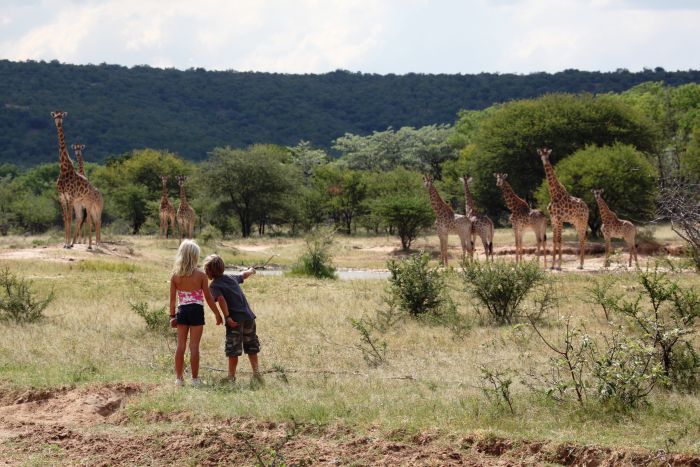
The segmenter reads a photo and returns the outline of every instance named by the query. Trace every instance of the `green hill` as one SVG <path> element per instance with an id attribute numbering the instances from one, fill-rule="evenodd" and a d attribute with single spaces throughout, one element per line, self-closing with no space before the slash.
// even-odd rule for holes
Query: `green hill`
<path id="1" fill-rule="evenodd" d="M 292 145 L 303 139 L 322 147 L 330 147 L 334 139 L 346 133 L 366 134 L 389 127 L 420 126 L 436 123 L 453 123 L 460 109 L 480 109 L 513 99 L 534 97 L 551 92 L 619 92 L 646 81 L 663 81 L 671 85 L 700 81 L 700 70 L 668 72 L 660 68 L 634 73 L 623 70 L 608 73 L 567 70 L 559 73 L 451 75 L 378 75 L 339 71 L 316 75 L 298 75 L 250 72 L 160 69 L 143 66 L 129 68 L 115 65 L 70 65 L 57 62 L 15 62 L 1 60 L 0 68 L 0 161 L 27 166 L 56 159 L 57 147 L 55 129 L 49 114 L 51 110 L 66 110 L 69 114 L 64 124 L 68 144 L 81 142 L 87 145 L 85 156 L 90 161 L 102 161 L 109 156 L 123 153 L 135 148 L 149 147 L 170 150 L 192 160 L 202 160 L 213 147 L 229 145 L 237 148 L 259 142 Z"/>

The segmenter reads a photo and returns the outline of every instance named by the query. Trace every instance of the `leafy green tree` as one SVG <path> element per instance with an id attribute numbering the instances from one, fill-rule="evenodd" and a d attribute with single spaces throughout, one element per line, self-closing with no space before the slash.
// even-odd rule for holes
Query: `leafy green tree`
<path id="1" fill-rule="evenodd" d="M 374 208 L 385 223 L 387 225 L 394 227 L 401 240 L 402 248 L 405 251 L 409 250 L 412 242 L 418 235 L 421 229 L 430 226 L 434 221 L 434 215 L 427 197 L 422 197 L 412 194 L 405 195 L 397 195 L 386 197 L 381 199 L 375 204 Z"/>
<path id="2" fill-rule="evenodd" d="M 657 174 L 654 167 L 644 155 L 632 146 L 617 143 L 612 146 L 599 147 L 590 146 L 578 151 L 571 156 L 559 162 L 555 167 L 558 179 L 567 189 L 571 195 L 582 198 L 589 206 L 589 226 L 594 233 L 600 234 L 601 220 L 597 204 L 591 192 L 595 188 L 604 188 L 603 197 L 610 208 L 622 219 L 626 219 L 636 223 L 653 219 L 657 192 Z M 549 192 L 546 180 L 544 180 L 536 193 L 538 205 L 545 207 L 549 202 Z"/>
<path id="3" fill-rule="evenodd" d="M 357 217 L 366 212 L 365 202 L 367 191 L 367 184 L 362 172 L 344 168 L 330 164 L 317 169 L 314 184 L 317 192 L 322 193 L 325 201 L 322 207 L 335 224 L 342 227 L 345 233 L 351 234 Z"/>
<path id="4" fill-rule="evenodd" d="M 304 175 L 305 179 L 307 179 L 313 175 L 316 168 L 329 162 L 328 154 L 322 149 L 315 149 L 309 141 L 302 140 L 295 146 L 289 148 L 293 162 L 300 167 Z"/>
<path id="5" fill-rule="evenodd" d="M 284 211 L 290 199 L 297 197 L 297 187 L 301 185 L 302 174 L 298 166 L 293 164 L 288 150 L 280 146 L 268 145 L 254 145 L 245 149 L 215 148 L 210 157 L 201 167 L 201 181 L 209 194 L 226 200 L 222 207 L 227 207 L 238 217 L 243 237 L 251 236 L 253 224 L 257 222 L 259 226 L 269 222 L 271 213 L 276 213 L 277 218 L 285 218 Z"/>
<path id="6" fill-rule="evenodd" d="M 632 145 L 646 155 L 654 151 L 656 141 L 654 127 L 641 113 L 616 99 L 606 96 L 552 94 L 537 99 L 516 101 L 500 106 L 488 117 L 482 121 L 479 132 L 474 139 L 476 148 L 467 160 L 468 171 L 474 178 L 474 197 L 491 214 L 496 215 L 505 209 L 502 198 L 493 178 L 493 172 L 506 172 L 511 174 L 509 180 L 515 191 L 530 201 L 544 176 L 542 165 L 536 151 L 538 147 L 552 148 L 552 163 L 556 162 L 589 145 L 605 146 L 618 142 Z"/>
<path id="7" fill-rule="evenodd" d="M 700 182 L 700 126 L 699 126 L 693 130 L 687 149 L 681 157 L 681 170 L 680 172 L 682 176 L 696 182 Z"/>
<path id="8" fill-rule="evenodd" d="M 132 233 L 137 234 L 142 226 L 146 221 L 149 213 L 148 204 L 149 193 L 147 186 L 130 183 L 130 184 L 121 185 L 113 190 L 110 195 L 116 207 L 117 213 L 120 217 L 129 221 L 132 228 Z"/>

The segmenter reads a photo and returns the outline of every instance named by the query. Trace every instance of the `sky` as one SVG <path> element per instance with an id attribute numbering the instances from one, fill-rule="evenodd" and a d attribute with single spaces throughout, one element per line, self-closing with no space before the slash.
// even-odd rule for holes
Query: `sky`
<path id="1" fill-rule="evenodd" d="M 700 69 L 700 0 L 254 0 L 0 0 L 0 58 L 16 61 L 41 60 L 75 64 L 147 65 L 162 68 L 252 71 L 291 73 L 323 73 L 340 69 L 356 72 L 385 74 L 426 73 L 511 73 L 554 72 L 570 69 L 605 71 L 662 67 L 669 71 Z"/>

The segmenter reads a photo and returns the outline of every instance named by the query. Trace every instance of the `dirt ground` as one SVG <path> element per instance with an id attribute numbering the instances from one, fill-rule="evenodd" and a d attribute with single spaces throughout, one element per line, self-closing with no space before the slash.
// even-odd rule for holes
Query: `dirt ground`
<path id="1" fill-rule="evenodd" d="M 479 434 L 448 436 L 429 432 L 412 435 L 400 431 L 386 435 L 371 429 L 363 434 L 344 426 L 307 426 L 239 418 L 195 422 L 185 414 L 147 413 L 144 419 L 160 428 L 146 432 L 131 424 L 125 413 L 125 406 L 145 388 L 139 384 L 121 383 L 74 388 L 68 387 L 41 391 L 31 390 L 20 393 L 0 388 L 0 465 L 24 465 L 28 462 L 41 464 L 120 465 L 321 465 L 407 465 L 412 466 L 435 465 L 491 466 L 558 464 L 563 465 L 655 465 L 700 466 L 700 456 L 540 442 L 532 440 L 513 440 Z"/>

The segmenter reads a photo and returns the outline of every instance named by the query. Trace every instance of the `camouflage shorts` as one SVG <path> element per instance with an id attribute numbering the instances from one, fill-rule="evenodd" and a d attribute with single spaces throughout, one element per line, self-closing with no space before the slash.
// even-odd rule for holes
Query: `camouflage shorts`
<path id="1" fill-rule="evenodd" d="M 244 352 L 247 354 L 257 354 L 260 350 L 260 346 L 258 338 L 256 334 L 256 324 L 255 320 L 246 320 L 241 322 L 234 328 L 226 326 L 225 352 L 227 357 L 235 357 L 240 356 Z"/>

